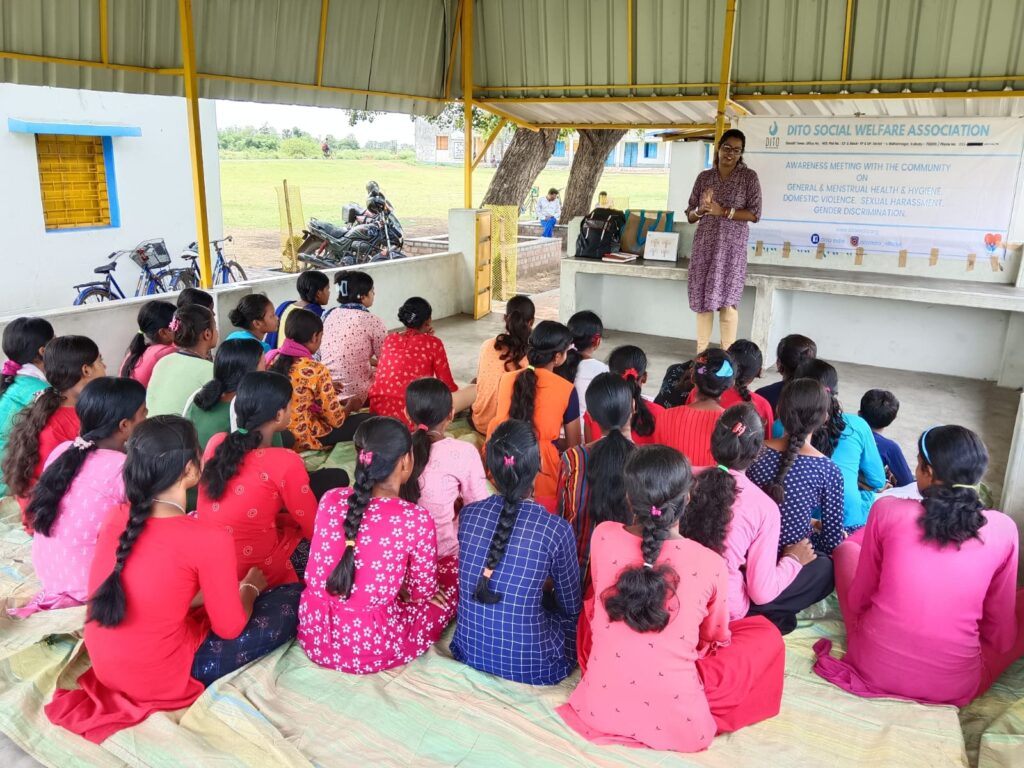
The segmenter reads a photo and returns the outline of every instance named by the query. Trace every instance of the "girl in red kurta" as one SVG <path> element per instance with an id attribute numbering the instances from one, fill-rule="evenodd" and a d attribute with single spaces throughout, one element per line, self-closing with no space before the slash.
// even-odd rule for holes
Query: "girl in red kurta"
<path id="1" fill-rule="evenodd" d="M 696 357 L 693 366 L 694 389 L 697 393 L 693 404 L 668 409 L 658 421 L 655 433 L 655 442 L 675 448 L 684 454 L 693 466 L 711 466 L 716 464 L 711 452 L 711 436 L 723 409 L 718 400 L 734 385 L 734 370 L 731 359 L 727 352 L 719 349 L 711 349 Z"/>
<path id="2" fill-rule="evenodd" d="M 570 727 L 589 741 L 688 752 L 706 750 L 716 733 L 733 731 L 777 714 L 781 703 L 785 650 L 779 631 L 761 616 L 728 623 L 728 570 L 722 557 L 677 532 L 691 480 L 691 469 L 682 454 L 663 446 L 639 447 L 628 460 L 625 471 L 627 494 L 638 523 L 630 526 L 608 521 L 596 527 L 591 548 L 591 571 L 596 596 L 592 623 L 593 647 L 578 687 L 558 712 Z"/>
<path id="3" fill-rule="evenodd" d="M 287 427 L 290 417 L 291 384 L 284 376 L 270 372 L 250 372 L 240 380 L 234 403 L 238 427 L 234 432 L 215 434 L 207 445 L 197 507 L 197 517 L 226 530 L 233 537 L 239 578 L 252 566 L 263 571 L 271 587 L 299 581 L 291 558 L 301 540 L 312 538 L 317 502 L 302 458 L 292 450 L 272 447 L 273 435 Z M 333 470 L 340 475 L 341 484 L 347 484 L 347 477 L 341 470 Z"/>
<path id="4" fill-rule="evenodd" d="M 59 689 L 44 710 L 51 721 L 97 743 L 122 729 L 139 723 L 153 712 L 188 707 L 214 679 L 260 657 L 295 635 L 298 586 L 286 586 L 261 595 L 267 583 L 259 569 L 252 568 L 240 584 L 236 575 L 231 538 L 225 532 L 185 514 L 186 491 L 198 482 L 200 461 L 198 443 L 193 425 L 179 416 L 157 416 L 138 425 L 129 441 L 124 471 L 127 505 L 113 507 L 101 529 L 89 581 L 91 597 L 84 636 L 93 667 L 78 678 L 79 689 Z M 201 591 L 202 605 L 192 608 Z"/>
<path id="5" fill-rule="evenodd" d="M 24 515 L 28 505 L 30 491 L 42 473 L 46 461 L 52 451 L 63 442 L 72 441 L 79 435 L 80 423 L 74 408 L 81 391 L 90 380 L 107 375 L 105 365 L 97 345 L 87 337 L 70 335 L 55 338 L 46 345 L 42 356 L 46 378 L 49 385 L 16 419 L 8 440 L 8 449 L 3 462 L 3 475 L 9 494 L 17 497 L 23 513 L 23 522 L 29 531 Z"/>
<path id="6" fill-rule="evenodd" d="M 441 380 L 453 394 L 454 407 L 456 414 L 471 405 L 476 395 L 475 385 L 459 389 L 453 378 L 443 342 L 434 335 L 432 324 L 432 308 L 425 299 L 414 297 L 407 300 L 399 310 L 398 317 L 407 330 L 390 334 L 385 338 L 372 387 L 369 392 L 369 409 L 372 414 L 396 418 L 411 427 L 405 412 L 405 391 L 409 383 L 417 379 L 431 377 Z"/>
<path id="7" fill-rule="evenodd" d="M 632 345 L 624 345 L 613 350 L 608 361 L 609 371 L 619 376 L 630 385 L 633 397 L 634 409 L 630 422 L 631 438 L 637 445 L 655 444 L 655 429 L 657 420 L 665 410 L 663 407 L 645 398 L 641 390 L 648 380 L 648 360 L 645 352 L 639 347 Z M 603 433 L 600 425 L 584 413 L 585 442 L 593 442 L 599 440 Z"/>

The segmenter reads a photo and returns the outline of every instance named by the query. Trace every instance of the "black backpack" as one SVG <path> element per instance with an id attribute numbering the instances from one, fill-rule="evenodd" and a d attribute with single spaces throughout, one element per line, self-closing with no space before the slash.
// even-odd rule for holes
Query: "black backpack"
<path id="1" fill-rule="evenodd" d="M 620 246 L 620 235 L 626 220 L 624 212 L 619 210 L 607 208 L 597 208 L 592 211 L 584 218 L 576 244 L 576 257 L 582 258 L 601 259 L 604 255 L 617 251 Z"/>

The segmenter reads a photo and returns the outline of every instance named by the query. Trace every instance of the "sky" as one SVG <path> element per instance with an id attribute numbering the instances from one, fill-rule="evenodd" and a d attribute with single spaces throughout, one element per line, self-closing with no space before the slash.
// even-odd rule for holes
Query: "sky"
<path id="1" fill-rule="evenodd" d="M 338 139 L 353 133 L 362 145 L 368 140 L 381 141 L 397 140 L 400 144 L 412 144 L 414 140 L 414 123 L 408 115 L 396 113 L 383 113 L 372 122 L 349 126 L 347 112 L 341 109 L 231 101 L 216 101 L 218 128 L 249 126 L 259 127 L 266 123 L 279 130 L 296 126 L 320 138 L 332 133 Z"/>

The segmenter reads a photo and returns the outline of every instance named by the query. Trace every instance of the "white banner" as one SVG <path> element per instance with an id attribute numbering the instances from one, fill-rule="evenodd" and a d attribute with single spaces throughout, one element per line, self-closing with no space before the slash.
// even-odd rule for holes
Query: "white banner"
<path id="1" fill-rule="evenodd" d="M 1024 141 L 1024 121 L 1010 118 L 794 118 L 744 117 L 738 122 L 746 137 L 745 161 L 759 175 L 763 196 L 762 219 L 751 228 L 751 246 L 817 251 L 820 256 L 852 251 L 898 254 L 903 264 L 908 255 L 935 258 L 967 258 L 970 254 L 1004 257 Z"/>

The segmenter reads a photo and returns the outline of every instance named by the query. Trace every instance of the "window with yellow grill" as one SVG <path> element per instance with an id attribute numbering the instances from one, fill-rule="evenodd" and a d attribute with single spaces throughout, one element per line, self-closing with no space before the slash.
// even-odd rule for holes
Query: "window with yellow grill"
<path id="1" fill-rule="evenodd" d="M 108 186 L 105 150 L 110 152 L 110 141 L 98 136 L 35 134 L 44 219 L 47 230 L 118 226 L 112 220 Z"/>

